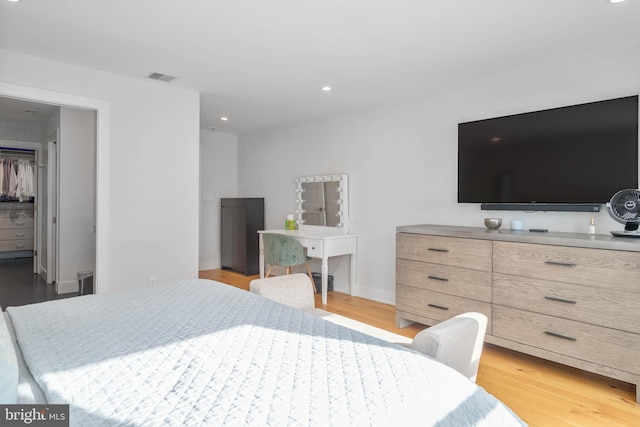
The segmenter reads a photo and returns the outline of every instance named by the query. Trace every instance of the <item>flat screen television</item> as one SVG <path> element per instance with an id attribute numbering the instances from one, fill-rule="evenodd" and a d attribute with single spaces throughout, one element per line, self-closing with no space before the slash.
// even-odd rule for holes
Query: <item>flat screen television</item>
<path id="1" fill-rule="evenodd" d="M 638 95 L 463 123 L 458 124 L 458 203 L 482 203 L 482 209 L 539 210 L 597 210 L 619 190 L 627 188 L 638 188 Z"/>

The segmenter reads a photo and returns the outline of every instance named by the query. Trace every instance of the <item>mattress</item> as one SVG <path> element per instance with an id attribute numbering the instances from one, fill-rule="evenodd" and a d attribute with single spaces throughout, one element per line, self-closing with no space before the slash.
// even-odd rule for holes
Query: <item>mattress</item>
<path id="1" fill-rule="evenodd" d="M 43 404 L 47 403 L 43 392 L 35 380 L 27 367 L 22 355 L 21 350 L 17 343 L 15 335 L 9 315 L 3 311 L 2 315 L 5 317 L 9 332 L 15 349 L 18 365 L 19 372 L 17 393 L 18 398 L 17 403 L 20 404 Z"/>
<path id="2" fill-rule="evenodd" d="M 73 298 L 7 309 L 26 363 L 50 404 L 69 404 L 71 425 L 126 425 L 130 426 L 169 425 L 206 426 L 229 425 L 385 425 L 497 426 L 522 425 L 521 421 L 502 403 L 459 373 L 417 352 L 324 320 L 318 317 L 223 284 L 206 280 L 192 280 L 131 291 Z"/>

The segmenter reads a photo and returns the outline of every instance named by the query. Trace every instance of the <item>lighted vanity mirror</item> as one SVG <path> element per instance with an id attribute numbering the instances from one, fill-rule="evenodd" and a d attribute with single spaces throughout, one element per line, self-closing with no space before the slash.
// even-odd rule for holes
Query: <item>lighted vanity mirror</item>
<path id="1" fill-rule="evenodd" d="M 337 175 L 305 176 L 295 178 L 296 188 L 296 221 L 299 228 L 316 227 L 332 227 L 340 230 L 344 233 L 348 233 L 348 181 L 346 173 Z"/>

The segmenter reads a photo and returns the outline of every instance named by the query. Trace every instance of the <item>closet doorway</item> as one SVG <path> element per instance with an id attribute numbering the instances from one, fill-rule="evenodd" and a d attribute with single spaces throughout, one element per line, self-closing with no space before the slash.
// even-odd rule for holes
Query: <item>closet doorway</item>
<path id="1" fill-rule="evenodd" d="M 33 177 L 37 188 L 35 196 L 31 201 L 33 209 L 33 242 L 31 251 L 0 253 L 0 272 L 11 274 L 0 274 L 0 300 L 3 306 L 18 305 L 63 297 L 79 295 L 78 275 L 87 276 L 95 271 L 95 214 L 96 112 L 92 110 L 73 108 L 10 98 L 0 97 L 0 146 L 32 149 L 35 154 L 37 170 Z M 32 259 L 29 277 L 25 273 L 26 259 L 30 254 Z M 5 198 L 1 203 L 11 202 Z M 86 294 L 93 289 L 85 289 Z"/>

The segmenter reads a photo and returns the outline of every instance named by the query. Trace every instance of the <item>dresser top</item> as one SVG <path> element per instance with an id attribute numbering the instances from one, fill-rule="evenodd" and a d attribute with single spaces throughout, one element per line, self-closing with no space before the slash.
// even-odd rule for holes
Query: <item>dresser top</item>
<path id="1" fill-rule="evenodd" d="M 507 229 L 490 230 L 482 227 L 473 227 L 442 225 L 422 224 L 418 225 L 398 226 L 397 232 L 473 239 L 541 244 L 578 247 L 629 251 L 640 252 L 640 238 L 622 237 L 615 237 L 603 234 L 591 235 L 584 233 L 547 232 L 514 231 Z"/>

